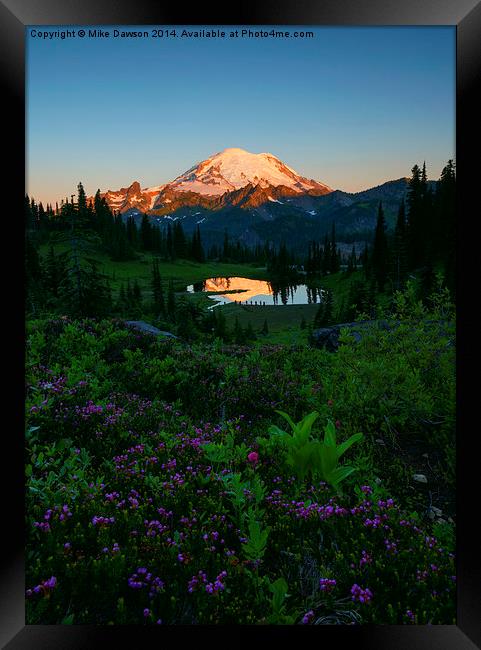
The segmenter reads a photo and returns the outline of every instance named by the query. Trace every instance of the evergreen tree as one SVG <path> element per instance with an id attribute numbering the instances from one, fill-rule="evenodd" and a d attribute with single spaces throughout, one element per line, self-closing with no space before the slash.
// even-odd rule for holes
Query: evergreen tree
<path id="1" fill-rule="evenodd" d="M 379 291 L 383 292 L 386 281 L 388 272 L 388 248 L 386 234 L 385 230 L 386 228 L 384 216 L 384 212 L 382 206 L 382 201 L 379 204 L 377 221 L 374 240 L 372 256 L 372 264 L 374 276 L 376 280 Z"/>
<path id="2" fill-rule="evenodd" d="M 337 323 L 341 323 L 345 322 L 346 318 L 346 316 L 345 299 L 343 298 L 340 303 L 336 314 L 336 321 Z"/>
<path id="3" fill-rule="evenodd" d="M 140 232 L 140 238 L 142 247 L 144 251 L 152 251 L 152 227 L 148 217 L 145 213 L 142 218 Z"/>
<path id="4" fill-rule="evenodd" d="M 133 249 L 138 248 L 139 244 L 139 235 L 135 220 L 132 216 L 129 216 L 127 220 L 126 227 L 126 233 L 127 239 L 130 245 Z"/>
<path id="5" fill-rule="evenodd" d="M 42 302 L 42 270 L 37 249 L 33 242 L 31 237 L 27 235 L 25 241 L 25 306 L 27 310 L 35 316 Z"/>
<path id="6" fill-rule="evenodd" d="M 422 239 L 423 231 L 423 203 L 424 183 L 421 177 L 421 171 L 417 164 L 412 169 L 412 175 L 409 184 L 407 199 L 408 215 L 407 233 L 408 249 L 408 257 L 409 269 L 416 269 L 422 261 L 423 245 Z"/>
<path id="7" fill-rule="evenodd" d="M 151 280 L 153 296 L 153 309 L 157 316 L 161 316 L 165 314 L 165 305 L 163 289 L 160 274 L 159 267 L 159 263 L 157 259 L 154 259 L 152 269 L 152 280 Z"/>
<path id="8" fill-rule="evenodd" d="M 269 334 L 269 330 L 268 326 L 267 319 L 265 319 L 263 325 L 261 332 L 262 335 L 266 336 Z"/>
<path id="9" fill-rule="evenodd" d="M 112 260 L 115 261 L 126 261 L 134 258 L 134 253 L 129 241 L 126 228 L 120 216 L 116 216 L 113 220 L 113 224 L 111 225 L 108 249 Z"/>
<path id="10" fill-rule="evenodd" d="M 230 247 L 229 238 L 227 230 L 225 230 L 224 233 L 223 249 L 222 256 L 222 261 L 226 262 L 227 261 L 229 260 L 230 254 Z"/>
<path id="11" fill-rule="evenodd" d="M 194 232 L 192 242 L 192 258 L 199 263 L 203 263 L 205 260 L 205 256 L 201 240 L 200 229 L 198 224 Z"/>
<path id="12" fill-rule="evenodd" d="M 339 271 L 340 267 L 340 254 L 337 249 L 336 238 L 335 224 L 333 221 L 332 226 L 331 235 L 330 254 L 329 269 L 331 273 L 335 273 Z"/>
<path id="13" fill-rule="evenodd" d="M 377 302 L 376 295 L 377 297 L 376 288 L 376 281 L 373 277 L 369 283 L 369 284 L 367 289 L 361 295 L 360 307 L 368 316 L 370 320 L 376 318 Z"/>
<path id="14" fill-rule="evenodd" d="M 351 275 L 354 271 L 356 268 L 356 261 L 357 259 L 355 250 L 355 246 L 353 243 L 353 245 L 350 256 L 349 255 L 348 262 L 346 272 L 347 275 Z"/>
<path id="15" fill-rule="evenodd" d="M 225 317 L 223 313 L 221 308 L 216 308 L 216 316 L 215 329 L 214 333 L 215 337 L 220 339 L 227 342 L 228 338 L 227 327 Z"/>
<path id="16" fill-rule="evenodd" d="M 398 291 L 402 287 L 406 276 L 407 268 L 407 239 L 406 220 L 404 199 L 402 199 L 398 210 L 398 214 L 394 233 L 392 261 L 393 267 L 392 271 L 394 288 Z"/>
<path id="17" fill-rule="evenodd" d="M 350 322 L 354 321 L 359 311 L 363 311 L 364 306 L 366 305 L 367 289 L 365 281 L 355 279 L 350 282 L 344 315 L 345 322 Z"/>
<path id="18" fill-rule="evenodd" d="M 326 289 L 322 298 L 314 319 L 314 327 L 324 327 L 332 324 L 333 318 L 333 299 L 332 290 Z"/>
<path id="19" fill-rule="evenodd" d="M 62 280 L 68 271 L 68 257 L 67 253 L 55 254 L 53 246 L 50 245 L 48 254 L 45 259 L 43 278 L 45 287 L 55 301 L 59 298 L 61 283 L 62 285 Z"/>
<path id="20" fill-rule="evenodd" d="M 245 331 L 245 338 L 249 341 L 253 341 L 257 338 L 252 326 L 251 322 L 249 320 L 247 327 Z"/>
<path id="21" fill-rule="evenodd" d="M 361 262 L 364 276 L 366 280 L 370 278 L 372 271 L 371 257 L 370 254 L 367 242 L 365 244 L 364 250 L 361 257 Z"/>
<path id="22" fill-rule="evenodd" d="M 182 225 L 179 221 L 175 221 L 173 228 L 173 244 L 174 254 L 176 258 L 182 259 L 186 259 L 187 255 L 187 243 L 183 229 Z"/>
<path id="23" fill-rule="evenodd" d="M 234 338 L 234 342 L 238 345 L 242 345 L 245 343 L 245 339 L 246 339 L 244 331 L 242 327 L 239 323 L 238 319 L 236 316 L 235 320 L 233 336 Z"/>
<path id="24" fill-rule="evenodd" d="M 167 311 L 169 318 L 175 322 L 176 308 L 176 301 L 173 280 L 169 279 L 168 293 L 167 300 Z"/>
<path id="25" fill-rule="evenodd" d="M 134 280 L 133 293 L 133 300 L 136 307 L 141 311 L 142 301 L 142 294 L 139 283 L 138 283 L 137 279 Z"/>
<path id="26" fill-rule="evenodd" d="M 425 266 L 421 269 L 420 276 L 420 297 L 423 302 L 429 307 L 427 300 L 433 292 L 436 278 L 434 269 L 431 257 L 429 256 L 426 261 Z"/>
<path id="27" fill-rule="evenodd" d="M 438 224 L 437 235 L 439 253 L 438 258 L 443 262 L 446 285 L 452 296 L 456 296 L 456 278 L 455 274 L 456 266 L 456 185 L 455 166 L 453 160 L 449 160 L 447 164 L 442 171 L 435 198 L 436 210 L 436 220 Z"/>
<path id="28" fill-rule="evenodd" d="M 175 259 L 175 253 L 174 249 L 173 240 L 172 229 L 170 224 L 169 222 L 167 229 L 166 247 L 167 257 L 172 261 L 176 260 Z"/>
<path id="29" fill-rule="evenodd" d="M 118 310 L 120 311 L 122 315 L 126 315 L 125 314 L 127 310 L 127 298 L 124 285 L 122 282 L 119 293 Z"/>
<path id="30" fill-rule="evenodd" d="M 59 290 L 60 302 L 69 315 L 75 318 L 94 317 L 104 317 L 109 314 L 112 306 L 111 293 L 106 276 L 98 270 L 98 263 L 90 259 L 78 266 L 71 267 L 70 272 L 63 277 Z"/>

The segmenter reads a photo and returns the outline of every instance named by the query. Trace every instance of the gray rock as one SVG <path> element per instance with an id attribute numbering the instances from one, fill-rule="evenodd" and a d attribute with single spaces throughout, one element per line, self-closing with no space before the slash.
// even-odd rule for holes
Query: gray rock
<path id="1" fill-rule="evenodd" d="M 325 348 L 328 351 L 336 351 L 339 346 L 339 338 L 341 329 L 347 328 L 357 343 L 362 340 L 362 334 L 365 329 L 375 325 L 383 330 L 391 330 L 400 324 L 400 321 L 372 320 L 363 321 L 339 324 L 327 327 L 317 329 L 312 332 L 312 340 L 317 347 Z M 446 321 L 433 321 L 429 320 L 424 322 L 434 327 L 438 327 L 441 335 L 446 333 L 444 326 L 452 324 Z M 454 343 L 451 339 L 447 345 L 453 345 Z"/>
<path id="2" fill-rule="evenodd" d="M 139 331 L 145 332 L 157 336 L 162 336 L 177 339 L 178 337 L 169 332 L 160 330 L 154 326 L 149 324 L 144 321 L 125 321 L 125 324 L 130 327 Z"/>
<path id="3" fill-rule="evenodd" d="M 413 480 L 420 483 L 428 483 L 427 477 L 425 475 L 421 474 L 414 474 L 413 476 Z"/>

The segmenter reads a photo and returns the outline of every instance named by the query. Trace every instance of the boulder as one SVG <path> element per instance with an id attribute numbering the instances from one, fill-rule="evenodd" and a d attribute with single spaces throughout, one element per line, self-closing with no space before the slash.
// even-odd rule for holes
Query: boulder
<path id="1" fill-rule="evenodd" d="M 348 323 L 344 323 L 317 329 L 312 331 L 312 342 L 318 347 L 324 348 L 328 351 L 336 351 L 339 346 L 339 338 L 341 329 L 348 328 L 349 332 L 354 338 L 356 342 L 361 341 L 363 330 L 374 325 L 383 330 L 391 330 L 400 324 L 400 321 L 374 320 L 361 321 Z M 438 327 L 440 335 L 447 335 L 446 326 L 453 325 L 448 321 L 440 321 L 426 320 L 425 323 L 434 327 Z M 453 346 L 454 342 L 451 337 L 446 346 Z"/>
<path id="2" fill-rule="evenodd" d="M 144 321 L 125 321 L 126 325 L 132 328 L 145 333 L 149 333 L 156 336 L 162 336 L 177 339 L 178 337 L 173 334 L 169 332 L 160 330 L 154 326 L 149 324 Z"/>
<path id="3" fill-rule="evenodd" d="M 414 481 L 427 484 L 428 482 L 428 480 L 426 476 L 422 474 L 414 474 L 412 478 L 413 478 Z"/>
<path id="4" fill-rule="evenodd" d="M 368 321 L 364 321 L 345 323 L 323 328 L 316 329 L 312 333 L 312 338 L 316 346 L 324 348 L 328 351 L 336 351 L 339 345 L 339 338 L 341 329 L 345 328 L 349 329 L 350 333 L 358 343 L 362 337 L 362 330 L 368 326 L 378 324 L 385 329 L 389 328 L 386 321 L 380 321 L 370 320 Z"/>

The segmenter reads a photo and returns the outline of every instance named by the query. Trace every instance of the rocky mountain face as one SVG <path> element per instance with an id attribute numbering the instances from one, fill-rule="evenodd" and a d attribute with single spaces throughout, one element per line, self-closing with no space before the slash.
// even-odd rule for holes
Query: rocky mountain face
<path id="1" fill-rule="evenodd" d="M 167 215 L 174 210 L 186 206 L 198 206 L 211 210 L 219 210 L 229 206 L 256 207 L 270 200 L 275 201 L 282 196 L 294 196 L 300 194 L 319 196 L 333 191 L 327 185 L 301 176 L 273 155 L 267 153 L 253 154 L 241 149 L 229 148 L 197 164 L 169 183 L 151 188 L 142 189 L 137 180 L 128 187 L 115 191 L 109 190 L 101 195 L 105 198 L 112 209 L 124 213 L 133 210 L 159 216 Z"/>
<path id="2" fill-rule="evenodd" d="M 168 184 L 142 189 L 138 181 L 116 191 L 108 190 L 103 195 L 112 209 L 121 213 L 125 219 L 132 215 L 137 222 L 145 214 L 160 227 L 181 219 L 184 230 L 189 233 L 199 225 L 203 240 L 208 245 L 221 242 L 226 229 L 232 239 L 251 245 L 268 241 L 278 243 L 285 241 L 300 249 L 309 241 L 322 239 L 335 222 L 339 242 L 369 241 L 375 227 L 378 205 L 382 201 L 388 228 L 394 227 L 399 204 L 406 194 L 409 180 L 403 177 L 357 193 L 349 193 L 333 189 L 318 181 L 301 176 L 271 153 L 254 154 L 235 148 L 228 148 L 195 165 Z"/>

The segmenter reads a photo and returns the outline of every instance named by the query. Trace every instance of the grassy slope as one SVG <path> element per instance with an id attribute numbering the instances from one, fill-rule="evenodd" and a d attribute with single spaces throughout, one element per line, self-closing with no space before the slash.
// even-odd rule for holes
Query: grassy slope
<path id="1" fill-rule="evenodd" d="M 267 279 L 266 270 L 249 264 L 232 264 L 217 262 L 209 262 L 202 264 L 184 260 L 180 260 L 173 263 L 159 260 L 159 268 L 161 277 L 166 281 L 172 278 L 178 291 L 187 285 L 212 277 L 235 276 L 240 276 L 256 279 Z M 108 276 L 113 290 L 118 290 L 121 284 L 129 279 L 138 281 L 141 289 L 149 289 L 151 278 L 151 266 L 154 255 L 147 253 L 140 253 L 137 260 L 118 262 L 112 261 L 106 253 L 94 252 L 90 256 L 101 264 L 100 269 Z M 68 246 L 59 244 L 54 246 L 55 253 L 66 250 Z M 48 254 L 48 245 L 43 245 L 40 249 L 40 256 Z"/>
<path id="2" fill-rule="evenodd" d="M 222 309 L 229 327 L 233 327 L 236 317 L 244 328 L 250 321 L 255 332 L 259 333 L 266 319 L 268 323 L 269 336 L 259 336 L 259 342 L 303 344 L 307 339 L 307 330 L 301 330 L 300 325 L 303 317 L 307 323 L 312 322 L 318 308 L 316 304 L 304 305 L 256 306 L 231 304 L 215 308 Z M 209 261 L 203 264 L 184 260 L 169 262 L 159 260 L 160 273 L 165 285 L 172 279 L 178 292 L 183 291 L 187 285 L 212 277 L 231 277 L 238 276 L 262 280 L 267 278 L 266 269 L 250 264 L 233 264 Z M 136 260 L 117 262 L 112 261 L 107 254 L 96 251 L 90 256 L 100 262 L 100 268 L 107 276 L 116 299 L 121 285 L 137 279 L 145 300 L 151 297 L 151 266 L 154 255 L 141 252 Z M 347 298 L 351 280 L 363 277 L 360 270 L 350 276 L 340 273 L 327 276 L 320 281 L 320 286 L 331 289 L 333 293 L 335 314 L 340 304 Z M 207 306 L 210 302 L 204 294 L 193 295 L 189 294 L 189 299 L 198 301 Z M 68 248 L 66 244 L 56 244 L 53 249 L 58 253 Z M 44 244 L 40 249 L 41 256 L 47 255 L 48 246 Z"/>

